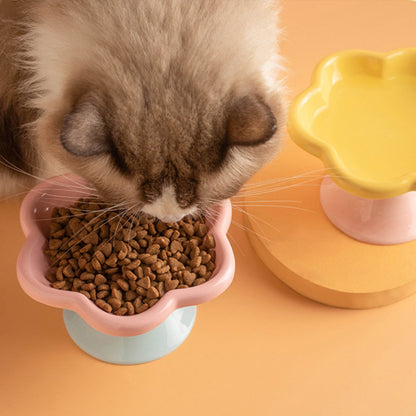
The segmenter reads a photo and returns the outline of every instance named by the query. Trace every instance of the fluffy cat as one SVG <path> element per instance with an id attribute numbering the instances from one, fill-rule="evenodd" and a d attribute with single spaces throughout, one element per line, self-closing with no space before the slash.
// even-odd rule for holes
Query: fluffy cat
<path id="1" fill-rule="evenodd" d="M 169 222 L 178 220 L 185 215 L 201 212 L 214 203 L 234 195 L 249 178 L 276 155 L 285 118 L 277 44 L 279 33 L 275 2 L 266 0 L 0 0 L 0 155 L 3 165 L 0 169 L 0 194 L 31 185 L 30 178 L 20 172 L 25 171 L 39 178 L 63 172 L 76 172 L 95 186 L 103 197 L 116 202 L 127 201 L 144 212 Z"/>

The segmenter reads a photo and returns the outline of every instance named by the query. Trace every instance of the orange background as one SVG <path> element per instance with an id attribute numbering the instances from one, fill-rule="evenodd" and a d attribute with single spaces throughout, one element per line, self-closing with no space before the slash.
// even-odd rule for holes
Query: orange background
<path id="1" fill-rule="evenodd" d="M 93 415 L 110 416 L 131 414 L 140 415 L 338 415 L 416 415 L 416 295 L 384 308 L 368 310 L 344 310 L 327 307 L 301 297 L 283 284 L 263 266 L 249 245 L 245 233 L 235 224 L 230 231 L 237 266 L 234 283 L 221 297 L 199 307 L 195 326 L 185 343 L 171 354 L 153 363 L 126 367 L 107 364 L 89 357 L 73 344 L 64 328 L 61 311 L 37 303 L 26 296 L 16 282 L 15 262 L 23 240 L 18 221 L 19 200 L 0 203 L 0 231 L 4 238 L 0 242 L 1 264 L 0 295 L 0 414 L 7 416 Z M 285 32 L 281 50 L 288 61 L 288 80 L 291 96 L 307 86 L 312 69 L 321 58 L 338 50 L 356 48 L 384 51 L 414 45 L 416 38 L 416 3 L 409 0 L 285 0 L 281 17 Z M 236 209 L 233 220 L 241 225 L 242 215 Z M 289 145 L 280 157 L 287 157 L 291 150 Z"/>

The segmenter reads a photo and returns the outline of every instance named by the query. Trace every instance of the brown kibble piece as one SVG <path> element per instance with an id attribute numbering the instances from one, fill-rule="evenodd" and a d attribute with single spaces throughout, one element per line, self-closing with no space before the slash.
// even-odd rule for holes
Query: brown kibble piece
<path id="1" fill-rule="evenodd" d="M 147 276 L 137 281 L 137 284 L 141 287 L 145 289 L 149 289 L 151 285 L 151 282 L 149 277 Z"/>
<path id="2" fill-rule="evenodd" d="M 207 233 L 207 226 L 205 224 L 201 223 L 198 226 L 196 234 L 200 237 L 203 238 Z"/>
<path id="3" fill-rule="evenodd" d="M 114 253 L 113 252 L 105 262 L 105 264 L 112 268 L 116 266 L 118 259 L 117 255 Z"/>
<path id="4" fill-rule="evenodd" d="M 112 312 L 112 308 L 110 304 L 101 299 L 97 299 L 95 303 L 96 303 L 96 305 L 105 311 L 109 313 Z"/>
<path id="5" fill-rule="evenodd" d="M 112 247 L 111 243 L 107 242 L 109 243 L 105 243 L 101 246 L 101 250 L 105 257 L 109 257 L 111 255 L 112 251 Z"/>
<path id="6" fill-rule="evenodd" d="M 189 286 L 185 284 L 181 284 L 176 288 L 179 289 L 184 289 L 189 287 Z"/>
<path id="7" fill-rule="evenodd" d="M 127 314 L 129 315 L 133 315 L 135 313 L 135 309 L 132 303 L 128 301 L 126 303 L 125 301 L 124 307 L 128 308 L 127 309 Z"/>
<path id="8" fill-rule="evenodd" d="M 146 252 L 151 255 L 157 255 L 159 253 L 160 249 L 160 245 L 158 244 L 153 244 L 147 248 Z"/>
<path id="9" fill-rule="evenodd" d="M 183 274 L 183 280 L 186 285 L 190 286 L 192 285 L 196 278 L 196 274 L 194 273 L 188 272 L 190 271 L 185 271 Z"/>
<path id="10" fill-rule="evenodd" d="M 88 262 L 86 258 L 82 257 L 81 256 L 78 260 L 78 266 L 80 269 L 84 269 L 86 265 Z"/>
<path id="11" fill-rule="evenodd" d="M 129 270 L 126 270 L 125 274 L 126 278 L 130 280 L 134 280 L 134 282 L 138 278 L 136 274 Z"/>
<path id="12" fill-rule="evenodd" d="M 151 287 L 147 290 L 146 296 L 150 299 L 154 299 L 158 297 L 159 297 L 159 293 L 157 289 L 155 287 Z"/>
<path id="13" fill-rule="evenodd" d="M 207 270 L 206 266 L 202 265 L 199 265 L 201 266 L 192 269 L 193 273 L 194 272 L 201 277 L 205 277 Z"/>
<path id="14" fill-rule="evenodd" d="M 194 228 L 191 224 L 185 223 L 183 223 L 182 227 L 187 235 L 191 237 L 192 236 L 193 236 L 195 232 Z"/>
<path id="15" fill-rule="evenodd" d="M 147 291 L 148 290 L 144 288 L 139 286 L 139 287 L 136 288 L 136 293 L 141 296 L 146 296 Z"/>
<path id="16" fill-rule="evenodd" d="M 171 279 L 172 275 L 170 272 L 166 272 L 168 273 L 165 273 L 158 275 L 158 280 L 163 282 L 164 281 Z"/>
<path id="17" fill-rule="evenodd" d="M 101 284 L 97 286 L 97 290 L 99 291 L 106 290 L 110 290 L 110 288 L 111 290 L 110 285 L 106 284 Z"/>
<path id="18" fill-rule="evenodd" d="M 94 283 L 84 283 L 81 287 L 82 290 L 89 291 L 93 290 L 96 287 Z"/>
<path id="19" fill-rule="evenodd" d="M 203 246 L 206 250 L 207 249 L 215 248 L 215 242 L 214 237 L 210 234 L 209 233 L 206 237 L 205 242 L 204 240 Z"/>
<path id="20" fill-rule="evenodd" d="M 68 265 L 63 268 L 62 272 L 66 277 L 70 278 L 75 276 L 75 273 L 71 265 L 68 264 Z"/>
<path id="21" fill-rule="evenodd" d="M 129 289 L 129 285 L 127 281 L 123 279 L 118 279 L 117 282 L 120 287 L 123 291 L 128 291 Z"/>
<path id="22" fill-rule="evenodd" d="M 65 285 L 66 282 L 64 281 L 55 281 L 57 282 L 52 283 L 52 287 L 54 287 L 56 289 L 62 289 Z"/>
<path id="23" fill-rule="evenodd" d="M 97 274 L 95 277 L 94 282 L 98 287 L 99 285 L 107 283 L 107 279 L 102 274 Z"/>
<path id="24" fill-rule="evenodd" d="M 93 273 L 83 272 L 82 274 L 81 272 L 80 279 L 85 281 L 86 279 L 86 281 L 90 280 L 94 280 L 95 276 Z"/>
<path id="25" fill-rule="evenodd" d="M 138 313 L 140 312 L 137 312 L 138 308 L 142 305 L 142 301 L 141 297 L 138 297 L 134 300 L 133 305 L 137 314 Z"/>
<path id="26" fill-rule="evenodd" d="M 122 307 L 120 308 L 116 311 L 115 312 L 116 315 L 121 316 L 125 315 L 128 311 L 129 310 L 125 307 Z"/>
<path id="27" fill-rule="evenodd" d="M 94 254 L 95 258 L 101 263 L 99 264 L 104 264 L 105 262 L 105 257 L 103 252 L 99 250 L 97 250 Z"/>
<path id="28" fill-rule="evenodd" d="M 79 293 L 83 294 L 85 296 L 89 299 L 91 299 L 91 296 L 89 292 L 84 290 L 80 290 Z"/>
<path id="29" fill-rule="evenodd" d="M 206 279 L 204 278 L 200 278 L 196 279 L 193 283 L 193 286 L 197 286 L 206 282 Z"/>
<path id="30" fill-rule="evenodd" d="M 201 264 L 205 265 L 209 262 L 211 261 L 211 255 L 208 254 L 204 252 L 203 253 L 201 257 Z"/>
<path id="31" fill-rule="evenodd" d="M 81 279 L 77 278 L 76 277 L 73 281 L 73 290 L 77 291 L 77 290 L 81 288 L 81 287 L 84 283 Z"/>
<path id="32" fill-rule="evenodd" d="M 81 254 L 82 253 L 86 253 L 89 252 L 92 248 L 93 247 L 92 244 L 88 244 L 86 245 L 79 250 Z"/>
<path id="33" fill-rule="evenodd" d="M 181 270 L 185 270 L 185 266 L 180 262 L 177 259 L 173 258 L 169 258 L 168 262 L 172 272 L 181 271 Z"/>
<path id="34" fill-rule="evenodd" d="M 130 290 L 126 292 L 125 297 L 126 301 L 131 301 L 137 298 L 138 295 L 137 294 L 135 291 Z"/>
<path id="35" fill-rule="evenodd" d="M 200 266 L 202 261 L 202 257 L 201 256 L 197 256 L 197 257 L 192 258 L 189 263 L 189 266 L 192 268 L 198 267 Z"/>
<path id="36" fill-rule="evenodd" d="M 123 302 L 118 299 L 113 297 L 111 297 L 106 301 L 113 307 L 111 308 L 115 311 L 119 309 L 121 307 L 122 303 Z"/>
<path id="37" fill-rule="evenodd" d="M 89 244 L 93 244 L 91 245 L 95 246 L 98 244 L 99 238 L 97 233 L 95 232 L 91 232 L 93 233 L 90 233 L 83 239 L 84 243 Z"/>
<path id="38" fill-rule="evenodd" d="M 143 312 L 147 310 L 149 307 L 149 305 L 145 303 L 141 304 L 136 310 L 137 315 L 138 314 Z"/>
<path id="39" fill-rule="evenodd" d="M 171 280 L 165 281 L 164 286 L 165 286 L 165 290 L 168 291 L 176 289 L 179 284 L 179 280 L 173 279 L 175 280 Z"/>
<path id="40" fill-rule="evenodd" d="M 170 250 L 172 254 L 174 254 L 178 252 L 182 252 L 183 251 L 183 247 L 180 241 L 176 240 L 173 240 L 170 245 Z"/>
<path id="41" fill-rule="evenodd" d="M 108 297 L 110 293 L 108 290 L 101 290 L 103 291 L 99 291 L 96 295 L 96 296 L 98 299 L 102 299 Z"/>
<path id="42" fill-rule="evenodd" d="M 112 297 L 113 297 L 121 301 L 122 301 L 123 295 L 122 297 L 122 293 L 119 289 L 113 288 L 112 289 Z"/>
<path id="43" fill-rule="evenodd" d="M 149 256 L 144 258 L 143 261 L 146 265 L 150 265 L 154 263 L 158 260 L 157 255 L 151 255 Z"/>
<path id="44" fill-rule="evenodd" d="M 91 262 L 91 264 L 94 270 L 99 271 L 103 270 L 102 269 L 102 266 L 100 262 L 97 258 L 93 258 Z"/>
<path id="45" fill-rule="evenodd" d="M 155 305 L 159 300 L 160 299 L 152 299 L 148 301 L 148 304 L 149 308 Z"/>
<path id="46" fill-rule="evenodd" d="M 162 236 L 156 238 L 155 243 L 159 245 L 162 249 L 163 248 L 167 247 L 170 243 L 170 242 L 169 238 Z"/>
<path id="47" fill-rule="evenodd" d="M 50 239 L 48 245 L 50 250 L 55 250 L 60 248 L 62 244 L 62 240 L 54 239 Z"/>

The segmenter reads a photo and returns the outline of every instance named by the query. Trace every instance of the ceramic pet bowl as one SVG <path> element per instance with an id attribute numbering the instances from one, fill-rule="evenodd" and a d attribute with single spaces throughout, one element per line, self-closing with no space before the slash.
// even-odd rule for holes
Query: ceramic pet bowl
<path id="1" fill-rule="evenodd" d="M 215 222 L 208 222 L 209 231 L 216 239 L 216 268 L 210 280 L 203 284 L 195 287 L 170 291 L 164 295 L 158 303 L 141 314 L 130 316 L 118 316 L 104 312 L 84 296 L 76 292 L 58 290 L 51 287 L 45 276 L 49 266 L 47 259 L 43 251 L 47 243 L 47 234 L 52 211 L 55 206 L 69 206 L 82 197 L 87 197 L 86 190 L 79 185 L 86 183 L 80 178 L 70 174 L 50 179 L 38 185 L 30 191 L 22 203 L 20 217 L 22 228 L 27 239 L 19 255 L 17 263 L 17 273 L 19 282 L 24 291 L 32 298 L 47 305 L 63 309 L 64 321 L 69 334 L 76 344 L 87 353 L 103 361 L 120 364 L 138 364 L 154 360 L 168 354 L 179 346 L 189 334 L 195 321 L 196 305 L 211 300 L 225 291 L 233 279 L 235 264 L 233 252 L 226 235 L 231 219 L 231 204 L 228 200 L 217 206 L 218 215 Z"/>
<path id="2" fill-rule="evenodd" d="M 311 85 L 294 100 L 289 117 L 289 131 L 294 141 L 305 150 L 320 158 L 327 169 L 328 176 L 324 179 L 321 189 L 321 204 L 329 219 L 346 234 L 364 242 L 378 244 L 396 244 L 416 239 L 416 106 L 416 48 L 408 48 L 386 53 L 379 53 L 363 51 L 347 51 L 334 54 L 320 63 L 314 73 Z"/>

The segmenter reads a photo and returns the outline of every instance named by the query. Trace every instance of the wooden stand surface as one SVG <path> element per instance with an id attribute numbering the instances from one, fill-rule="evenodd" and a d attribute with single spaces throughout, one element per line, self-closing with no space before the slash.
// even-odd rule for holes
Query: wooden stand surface
<path id="1" fill-rule="evenodd" d="M 256 196 L 250 195 L 251 187 L 246 192 L 245 220 L 250 241 L 257 254 L 277 277 L 300 294 L 322 303 L 343 308 L 372 308 L 394 303 L 416 292 L 416 241 L 396 245 L 382 246 L 363 243 L 349 237 L 340 231 L 328 220 L 321 207 L 319 198 L 320 184 L 325 172 L 320 161 L 297 147 L 287 139 L 284 150 L 280 156 L 255 177 L 251 183 L 260 183 L 275 180 L 276 190 Z M 275 205 L 292 206 L 295 208 L 280 208 Z M 266 189 L 267 185 L 255 189 L 259 191 Z M 299 202 L 277 202 L 290 200 Z"/>

